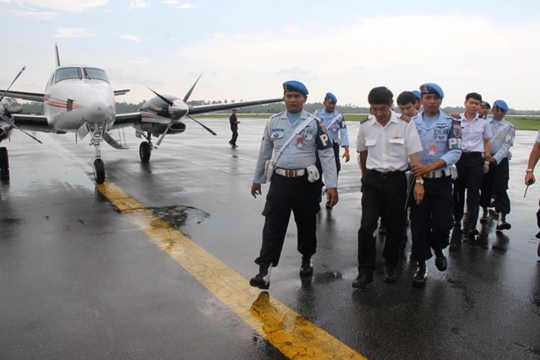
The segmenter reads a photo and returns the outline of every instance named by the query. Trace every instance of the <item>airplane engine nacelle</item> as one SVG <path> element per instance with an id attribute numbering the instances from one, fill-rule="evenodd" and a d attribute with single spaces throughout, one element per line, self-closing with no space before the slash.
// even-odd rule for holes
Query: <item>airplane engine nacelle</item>
<path id="1" fill-rule="evenodd" d="M 146 132 L 152 133 L 156 137 L 158 137 L 166 131 L 168 135 L 169 134 L 175 134 L 184 132 L 186 129 L 186 125 L 182 122 L 176 122 L 169 124 L 147 123 L 140 124 L 140 130 Z"/>

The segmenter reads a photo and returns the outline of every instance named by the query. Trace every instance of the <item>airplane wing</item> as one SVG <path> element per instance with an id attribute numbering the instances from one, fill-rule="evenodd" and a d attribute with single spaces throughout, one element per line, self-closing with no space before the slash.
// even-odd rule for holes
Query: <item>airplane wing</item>
<path id="1" fill-rule="evenodd" d="M 32 93 L 28 92 L 12 91 L 7 91 L 6 96 L 7 97 L 15 98 L 20 99 L 38 102 L 44 102 L 44 94 L 42 93 Z M 4 90 L 0 90 L 0 93 L 4 93 Z"/>
<path id="2" fill-rule="evenodd" d="M 228 110 L 236 108 L 240 108 L 250 106 L 265 104 L 281 102 L 283 101 L 283 98 L 275 98 L 277 99 L 272 99 L 252 101 L 242 102 L 238 102 L 223 104 L 204 105 L 196 106 L 190 106 L 189 115 L 195 115 L 205 113 L 215 112 L 219 111 Z"/>
<path id="3" fill-rule="evenodd" d="M 133 125 L 142 121 L 142 113 L 138 112 L 134 113 L 118 114 L 116 114 L 115 121 L 110 130 L 129 126 Z"/>
<path id="4" fill-rule="evenodd" d="M 54 129 L 54 127 L 48 123 L 47 117 L 43 115 L 35 115 L 15 114 L 11 114 L 14 120 L 14 124 L 18 127 L 24 130 L 45 132 L 52 133 L 63 134 L 67 133 L 65 131 L 61 131 Z"/>
<path id="5" fill-rule="evenodd" d="M 124 95 L 131 90 L 127 89 L 124 89 L 122 90 L 114 90 L 114 95 L 117 96 Z"/>

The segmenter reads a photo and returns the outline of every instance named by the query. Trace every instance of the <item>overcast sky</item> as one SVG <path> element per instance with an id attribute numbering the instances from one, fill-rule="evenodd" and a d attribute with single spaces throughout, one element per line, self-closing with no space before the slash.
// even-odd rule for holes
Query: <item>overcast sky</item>
<path id="1" fill-rule="evenodd" d="M 0 82 L 0 88 L 6 88 L 24 64 L 28 68 L 12 89 L 21 91 L 42 92 L 54 68 L 54 42 L 58 43 L 62 63 L 84 64 L 104 68 L 115 89 L 130 88 L 131 92 L 116 100 L 136 103 L 153 96 L 142 83 L 161 93 L 183 97 L 202 71 L 203 75 L 190 100 L 254 100 L 282 96 L 282 82 L 292 79 L 303 81 L 311 93 L 308 102 L 321 101 L 327 91 L 333 92 L 341 103 L 367 107 L 367 93 L 375 86 L 387 86 L 397 96 L 401 91 L 416 89 L 424 82 L 436 82 L 446 94 L 442 106 L 460 106 L 467 92 L 479 92 L 489 103 L 502 98 L 514 109 L 540 109 L 540 1 L 456 0 L 373 1 L 259 0 L 187 0 L 113 0 L 0 0 L 0 22 L 3 28 Z"/>

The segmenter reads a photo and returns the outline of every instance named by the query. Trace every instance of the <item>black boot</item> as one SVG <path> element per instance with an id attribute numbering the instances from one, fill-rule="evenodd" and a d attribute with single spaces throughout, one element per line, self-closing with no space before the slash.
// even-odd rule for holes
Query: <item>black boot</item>
<path id="1" fill-rule="evenodd" d="M 424 260 L 421 260 L 417 261 L 417 270 L 413 278 L 413 286 L 416 287 L 420 288 L 425 286 L 427 279 L 427 268 L 426 264 Z"/>
<path id="2" fill-rule="evenodd" d="M 309 276 L 313 274 L 313 262 L 310 256 L 307 256 L 303 255 L 300 270 L 300 276 Z"/>
<path id="3" fill-rule="evenodd" d="M 250 279 L 250 286 L 259 288 L 260 289 L 268 289 L 270 284 L 270 276 L 272 267 L 272 263 L 263 263 L 259 265 L 259 272 L 257 275 Z"/>
<path id="4" fill-rule="evenodd" d="M 446 256 L 444 254 L 442 250 L 434 252 L 436 253 L 435 265 L 439 271 L 444 271 L 446 270 L 448 265 Z"/>
<path id="5" fill-rule="evenodd" d="M 368 273 L 359 273 L 359 274 L 352 284 L 352 287 L 356 288 L 361 289 L 361 290 L 366 289 L 367 286 L 373 282 L 373 274 L 371 271 L 368 275 Z"/>
<path id="6" fill-rule="evenodd" d="M 506 220 L 506 214 L 501 212 L 501 213 L 497 214 L 499 215 L 499 221 L 496 227 L 496 230 L 508 230 L 511 228 L 511 224 L 507 223 Z"/>

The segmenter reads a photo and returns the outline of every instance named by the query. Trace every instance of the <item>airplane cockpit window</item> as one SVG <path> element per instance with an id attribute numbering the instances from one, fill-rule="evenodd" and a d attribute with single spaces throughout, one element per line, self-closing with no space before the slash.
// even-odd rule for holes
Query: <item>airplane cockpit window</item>
<path id="1" fill-rule="evenodd" d="M 95 68 L 84 68 L 85 77 L 88 79 L 95 79 L 104 81 L 109 82 L 109 80 L 106 74 L 103 70 Z"/>
<path id="2" fill-rule="evenodd" d="M 71 67 L 73 68 L 61 68 L 56 71 L 56 82 L 69 79 L 79 79 L 80 81 L 81 77 L 82 79 L 80 69 L 76 67 Z"/>

